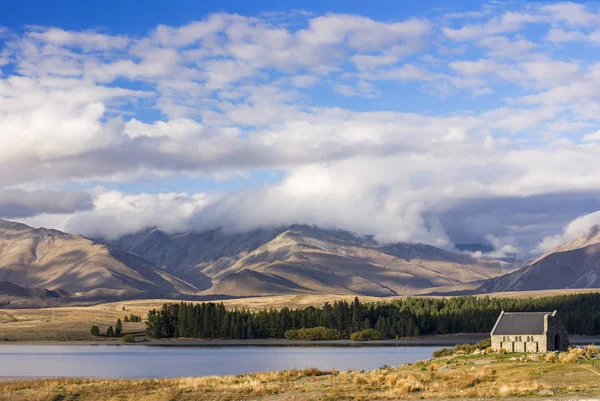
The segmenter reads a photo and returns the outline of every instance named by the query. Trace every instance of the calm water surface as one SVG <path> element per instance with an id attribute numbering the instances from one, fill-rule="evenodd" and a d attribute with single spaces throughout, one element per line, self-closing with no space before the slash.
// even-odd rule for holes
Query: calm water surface
<path id="1" fill-rule="evenodd" d="M 151 378 L 239 374 L 251 372 L 313 367 L 321 369 L 375 369 L 385 364 L 393 366 L 430 358 L 433 351 L 440 348 L 435 346 L 405 347 L 395 346 L 339 347 L 274 347 L 250 346 L 228 347 L 174 347 L 95 345 L 0 345 L 0 377 L 86 377 L 109 378 Z"/>

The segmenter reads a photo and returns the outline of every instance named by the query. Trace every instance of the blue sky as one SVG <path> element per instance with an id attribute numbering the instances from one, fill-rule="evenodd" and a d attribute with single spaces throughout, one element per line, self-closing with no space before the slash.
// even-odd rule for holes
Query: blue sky
<path id="1" fill-rule="evenodd" d="M 499 253 L 536 254 L 599 224 L 600 168 L 596 161 L 600 143 L 600 63 L 597 56 L 600 43 L 600 13 L 598 3 L 472 2 L 303 2 L 301 7 L 290 2 L 158 2 L 3 1 L 0 6 L 0 170 L 0 217 L 106 238 L 111 238 L 155 225 L 172 232 L 220 227 L 231 232 L 299 222 L 372 234 L 381 242 L 424 242 L 452 249 L 457 242 L 491 242 Z"/>
<path id="2" fill-rule="evenodd" d="M 218 12 L 235 13 L 243 15 L 255 15 L 268 12 L 288 12 L 295 9 L 305 10 L 319 14 L 332 12 L 364 15 L 376 19 L 395 19 L 407 16 L 426 16 L 441 10 L 479 9 L 483 3 L 476 1 L 460 1 L 451 5 L 446 1 L 409 2 L 377 1 L 366 2 L 357 0 L 321 1 L 308 0 L 300 3 L 276 1 L 237 1 L 201 2 L 190 0 L 184 0 L 173 3 L 166 3 L 160 0 L 148 0 L 141 3 L 134 0 L 91 2 L 56 0 L 25 2 L 9 0 L 3 2 L 1 10 L 6 21 L 3 25 L 17 30 L 27 25 L 53 25 L 72 30 L 88 29 L 92 26 L 99 28 L 106 28 L 120 32 L 143 35 L 148 30 L 160 24 L 173 25 L 183 25 L 191 21 L 203 19 L 207 14 Z"/>

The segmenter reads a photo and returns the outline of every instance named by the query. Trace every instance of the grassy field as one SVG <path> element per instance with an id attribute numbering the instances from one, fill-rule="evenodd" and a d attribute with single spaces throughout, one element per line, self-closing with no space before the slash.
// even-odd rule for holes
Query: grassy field
<path id="1" fill-rule="evenodd" d="M 519 360 L 520 354 L 489 354 L 477 356 L 452 356 L 395 367 L 384 366 L 375 371 L 322 371 L 311 369 L 217 377 L 146 380 L 98 380 L 58 379 L 0 382 L 0 401 L 101 400 L 171 401 L 180 400 L 263 400 L 268 401 L 317 400 L 323 401 L 394 400 L 422 399 L 437 400 L 454 398 L 469 399 L 521 399 L 525 398 L 548 399 L 589 399 L 600 395 L 600 368 L 592 366 L 589 360 L 575 360 L 567 356 L 561 361 L 525 361 Z"/>
<path id="2" fill-rule="evenodd" d="M 144 317 L 149 309 L 160 307 L 164 302 L 173 302 L 173 300 L 138 300 L 109 303 L 85 307 L 71 307 L 28 309 L 0 309 L 0 341 L 6 340 L 15 341 L 40 341 L 91 340 L 89 330 L 92 325 L 98 325 L 103 333 L 111 325 L 115 324 L 116 320 L 132 313 Z M 245 308 L 253 310 L 258 310 L 269 308 L 318 306 L 322 306 L 324 302 L 344 299 L 350 301 L 355 297 L 346 295 L 286 295 L 279 296 L 244 298 L 223 301 L 227 308 Z M 488 295 L 494 297 L 534 297 L 575 293 L 580 292 L 596 292 L 600 290 L 551 290 L 516 293 L 501 293 Z M 144 323 L 124 323 L 125 332 L 143 331 Z M 359 297 L 362 302 L 377 301 L 387 301 L 398 298 Z M 101 339 L 100 341 L 116 341 Z"/>
<path id="3" fill-rule="evenodd" d="M 148 310 L 161 307 L 165 302 L 178 302 L 177 300 L 155 299 L 116 302 L 84 307 L 72 307 L 25 309 L 0 309 L 0 341 L 52 341 L 91 340 L 89 332 L 92 325 L 98 325 L 102 333 L 106 331 L 109 325 L 114 325 L 118 318 L 123 319 L 125 315 L 134 314 L 145 318 Z M 319 295 L 290 295 L 282 296 L 243 298 L 223 301 L 227 308 L 244 308 L 252 310 L 259 310 L 272 307 L 279 308 L 286 306 L 291 307 L 322 306 L 324 302 L 344 299 L 351 301 L 353 296 Z M 145 327 L 144 323 L 124 323 L 124 333 L 142 331 Z M 370 297 L 360 297 L 366 302 L 381 299 Z M 97 339 L 97 341 L 115 341 L 117 340 Z"/>

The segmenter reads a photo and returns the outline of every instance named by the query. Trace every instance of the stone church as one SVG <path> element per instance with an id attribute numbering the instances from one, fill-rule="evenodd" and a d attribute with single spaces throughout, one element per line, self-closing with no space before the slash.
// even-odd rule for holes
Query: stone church
<path id="1" fill-rule="evenodd" d="M 557 316 L 557 311 L 551 312 L 506 312 L 502 311 L 494 327 L 491 332 L 491 337 L 492 349 L 497 350 L 504 349 L 508 352 L 534 352 L 565 351 L 569 346 L 568 332 L 559 316 Z"/>

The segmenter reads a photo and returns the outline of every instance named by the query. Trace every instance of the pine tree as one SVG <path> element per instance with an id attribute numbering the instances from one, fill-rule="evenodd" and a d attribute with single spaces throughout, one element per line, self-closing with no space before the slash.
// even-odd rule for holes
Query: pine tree
<path id="1" fill-rule="evenodd" d="M 129 319 L 127 315 L 125 315 L 124 320 L 124 322 L 129 322 Z"/>
<path id="2" fill-rule="evenodd" d="M 110 327 L 108 328 L 106 333 L 106 337 L 114 337 L 115 335 L 115 333 L 112 326 L 108 326 Z"/>
<path id="3" fill-rule="evenodd" d="M 355 297 L 351 307 L 352 311 L 352 332 L 354 332 L 359 331 L 362 318 L 362 308 L 360 303 L 358 297 Z"/>
<path id="4" fill-rule="evenodd" d="M 122 333 L 123 329 L 123 327 L 122 323 L 120 319 L 118 319 L 115 326 L 115 336 L 119 337 Z"/>
<path id="5" fill-rule="evenodd" d="M 187 311 L 188 311 L 187 305 L 182 302 L 180 303 L 178 314 L 178 326 L 179 324 L 178 330 L 179 336 L 183 337 L 187 337 L 189 336 L 188 329 L 188 315 Z"/>
<path id="6" fill-rule="evenodd" d="M 491 299 L 487 297 L 458 297 L 446 299 L 408 298 L 391 302 L 363 305 L 356 300 L 350 304 L 344 301 L 337 301 L 332 305 L 327 303 L 320 309 L 312 307 L 293 309 L 284 308 L 280 310 L 273 309 L 254 312 L 246 310 L 226 310 L 222 303 L 183 304 L 165 304 L 162 308 L 149 311 L 146 320 L 146 331 L 151 338 L 166 338 L 175 336 L 180 332 L 193 337 L 208 338 L 252 338 L 283 337 L 286 331 L 320 326 L 338 330 L 342 338 L 348 338 L 354 328 L 365 329 L 374 327 L 387 338 L 459 332 L 490 332 L 501 310 L 512 311 L 534 311 L 560 310 L 561 318 L 573 334 L 600 335 L 600 310 L 596 307 L 600 302 L 600 294 L 588 294 L 525 299 Z M 140 317 L 130 314 L 129 321 L 141 321 Z"/>
<path id="7" fill-rule="evenodd" d="M 98 326 L 97 325 L 93 325 L 91 328 L 90 332 L 92 336 L 98 336 L 100 335 L 100 331 Z"/>

